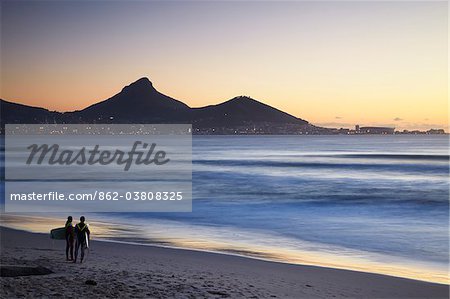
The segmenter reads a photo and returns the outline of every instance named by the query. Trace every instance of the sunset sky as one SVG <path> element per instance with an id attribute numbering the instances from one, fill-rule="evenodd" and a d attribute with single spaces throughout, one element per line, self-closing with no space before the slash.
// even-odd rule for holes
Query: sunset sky
<path id="1" fill-rule="evenodd" d="M 448 119 L 448 2 L 300 2 L 242 2 L 138 1 L 134 2 L 116 1 L 56 2 L 1 1 L 1 97 L 6 100 L 61 111 L 80 109 L 114 95 L 126 85 L 142 77 L 148 77 L 159 91 L 195 107 L 219 103 L 238 95 L 246 95 L 319 125 L 338 127 L 360 125 L 388 125 L 403 129 L 447 128 Z"/>

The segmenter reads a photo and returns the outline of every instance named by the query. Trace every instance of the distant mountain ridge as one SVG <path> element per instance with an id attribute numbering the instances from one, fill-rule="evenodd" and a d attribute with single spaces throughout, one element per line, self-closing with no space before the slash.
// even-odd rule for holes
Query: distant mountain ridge
<path id="1" fill-rule="evenodd" d="M 195 119 L 204 123 L 214 122 L 221 125 L 237 125 L 247 121 L 250 119 L 255 122 L 264 122 L 268 121 L 276 123 L 291 123 L 308 124 L 307 121 L 297 118 L 289 114 L 255 100 L 246 96 L 239 96 L 217 105 L 212 105 L 200 108 L 193 108 Z"/>
<path id="2" fill-rule="evenodd" d="M 101 120 L 109 122 L 114 119 L 119 122 L 123 123 L 132 122 L 138 123 L 150 120 L 155 123 L 162 122 L 162 123 L 185 120 L 185 114 L 191 109 L 185 104 L 180 101 L 176 100 L 161 93 L 156 90 L 148 78 L 142 78 L 123 88 L 121 92 L 108 99 L 90 106 L 84 109 L 73 113 L 76 117 L 80 118 L 84 121 L 93 122 L 97 122 Z"/>
<path id="3" fill-rule="evenodd" d="M 35 107 L 11 102 L 0 99 L 1 125 L 3 128 L 4 124 L 15 123 L 47 123 L 60 122 L 62 119 L 62 113 L 50 111 L 44 108 Z"/>
<path id="4" fill-rule="evenodd" d="M 117 94 L 105 100 L 89 106 L 81 110 L 70 112 L 53 112 L 43 108 L 29 106 L 0 100 L 1 108 L 1 124 L 3 128 L 5 123 L 192 123 L 194 134 L 293 134 L 316 133 L 326 129 L 314 126 L 303 120 L 246 96 L 239 96 L 222 103 L 199 108 L 192 108 L 180 101 L 165 95 L 156 90 L 149 78 L 142 78 L 125 87 Z"/>

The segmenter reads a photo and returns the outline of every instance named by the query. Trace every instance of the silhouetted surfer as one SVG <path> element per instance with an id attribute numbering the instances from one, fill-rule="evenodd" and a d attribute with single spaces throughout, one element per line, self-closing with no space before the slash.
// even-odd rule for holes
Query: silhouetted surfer
<path id="1" fill-rule="evenodd" d="M 86 217 L 82 216 L 80 217 L 80 221 L 75 227 L 76 242 L 75 251 L 75 256 L 74 263 L 76 263 L 79 248 L 81 247 L 81 256 L 80 263 L 82 263 L 84 258 L 85 249 L 87 248 L 90 232 L 88 226 L 85 222 L 85 218 Z"/>
<path id="2" fill-rule="evenodd" d="M 74 229 L 72 223 L 72 216 L 68 216 L 65 226 L 65 230 L 66 248 L 66 260 L 73 260 L 74 234 Z M 69 250 L 70 252 L 70 259 L 69 256 Z"/>

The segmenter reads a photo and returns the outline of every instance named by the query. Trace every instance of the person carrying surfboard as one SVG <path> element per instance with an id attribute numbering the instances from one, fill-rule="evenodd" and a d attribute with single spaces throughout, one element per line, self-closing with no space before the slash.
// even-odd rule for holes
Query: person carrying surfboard
<path id="1" fill-rule="evenodd" d="M 79 248 L 81 247 L 80 263 L 82 263 L 84 258 L 85 253 L 85 249 L 87 248 L 89 240 L 90 232 L 88 225 L 85 222 L 85 217 L 81 215 L 80 220 L 80 221 L 75 227 L 76 244 L 75 247 L 75 258 L 73 262 L 76 263 Z"/>
<path id="2" fill-rule="evenodd" d="M 66 260 L 73 260 L 74 240 L 74 229 L 72 223 L 72 216 L 68 216 L 65 226 L 65 230 L 66 248 Z M 70 259 L 69 256 L 69 251 L 70 253 Z"/>

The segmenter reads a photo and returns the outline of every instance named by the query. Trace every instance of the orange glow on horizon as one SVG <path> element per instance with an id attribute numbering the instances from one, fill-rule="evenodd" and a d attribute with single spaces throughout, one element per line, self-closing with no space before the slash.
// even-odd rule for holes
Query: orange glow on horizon
<path id="1" fill-rule="evenodd" d="M 333 127 L 352 127 L 356 124 L 394 126 L 399 129 L 448 128 L 448 42 L 447 2 L 360 2 L 300 2 L 276 3 L 269 2 L 197 3 L 130 2 L 126 3 L 106 2 L 82 3 L 6 2 L 2 9 L 1 97 L 6 100 L 59 111 L 78 110 L 113 96 L 125 86 L 142 77 L 148 77 L 159 91 L 194 107 L 216 104 L 240 95 L 246 95 L 317 125 Z M 65 26 L 54 26 L 64 21 Z M 167 27 L 167 20 L 174 23 Z"/>

